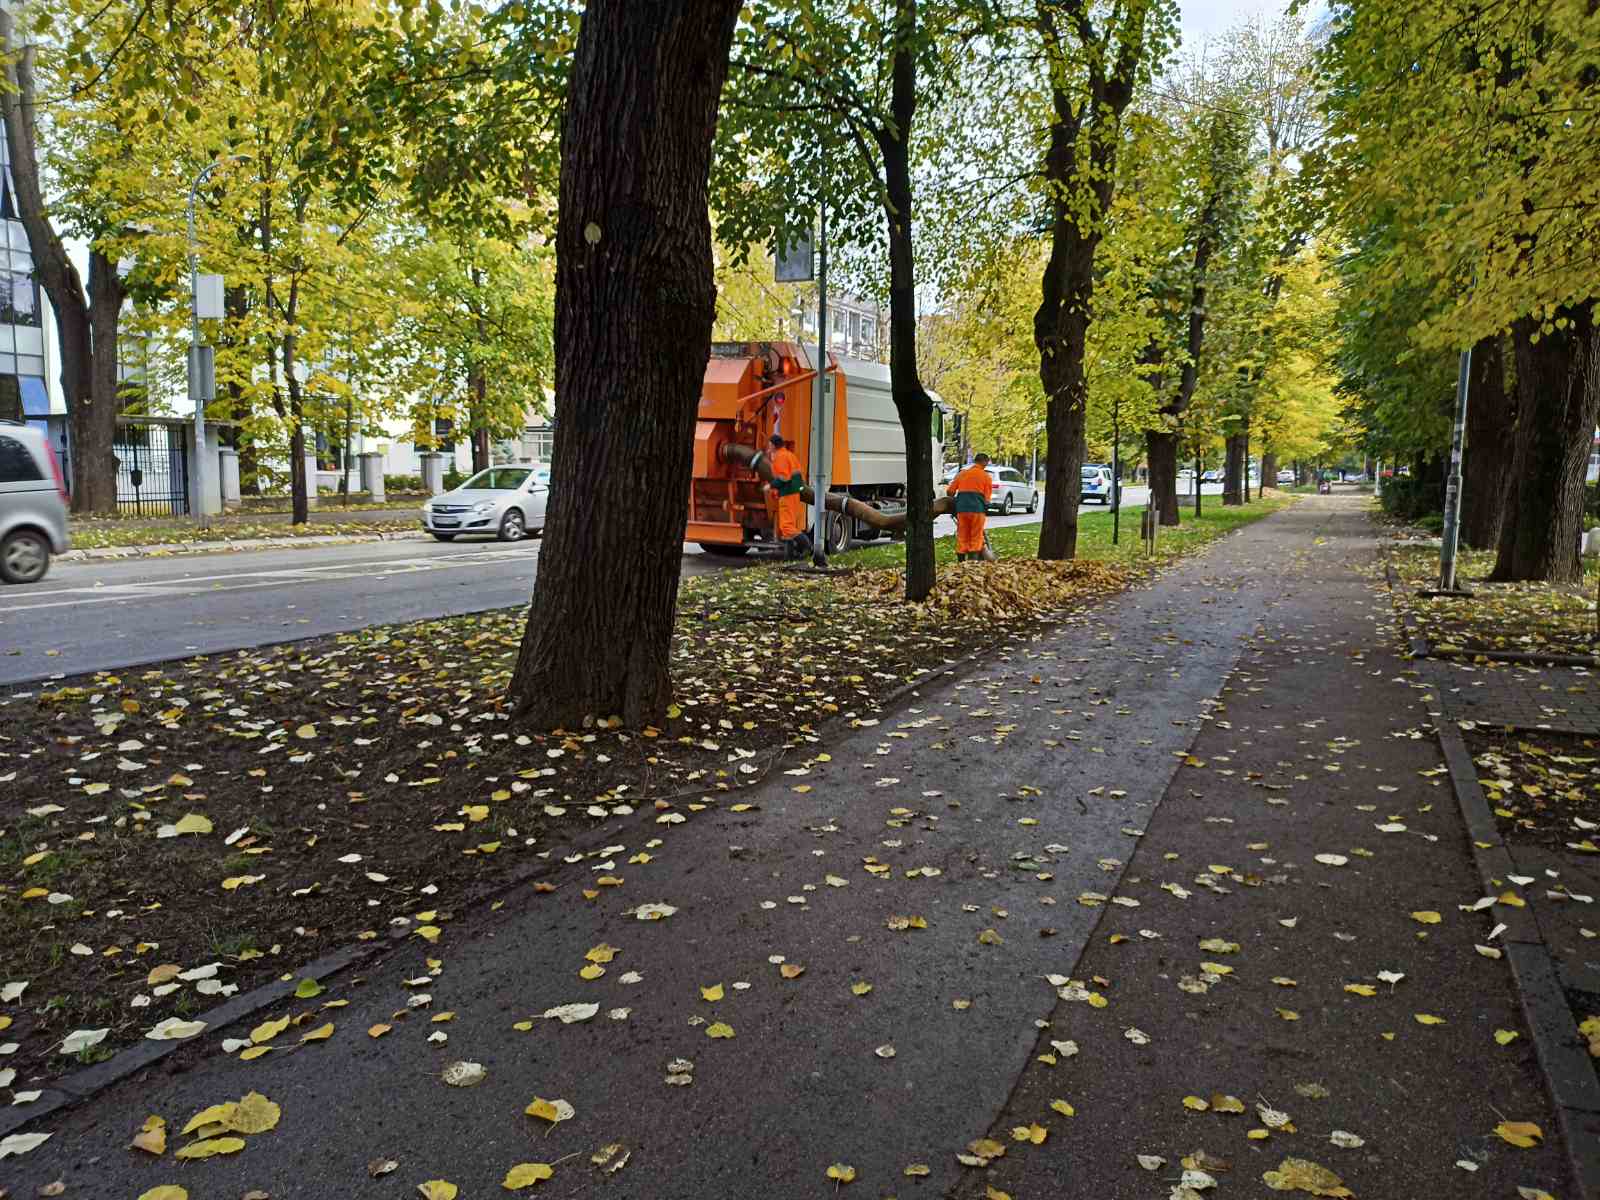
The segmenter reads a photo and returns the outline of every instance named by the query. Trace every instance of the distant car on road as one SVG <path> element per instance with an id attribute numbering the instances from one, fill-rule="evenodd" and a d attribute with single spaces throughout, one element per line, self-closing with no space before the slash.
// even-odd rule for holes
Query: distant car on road
<path id="1" fill-rule="evenodd" d="M 67 496 L 60 468 L 45 433 L 30 425 L 5 421 L 0 422 L 0 580 L 13 584 L 33 583 L 46 575 L 51 555 L 63 553 L 68 549 Z"/>
<path id="2" fill-rule="evenodd" d="M 449 541 L 462 534 L 484 534 L 496 536 L 503 541 L 516 541 L 544 529 L 549 490 L 546 471 L 525 466 L 490 467 L 474 475 L 452 490 L 430 499 L 422 507 L 422 527 L 438 541 Z"/>
<path id="3" fill-rule="evenodd" d="M 1008 515 L 1020 507 L 1031 513 L 1037 511 L 1038 493 L 1014 468 L 991 466 L 987 470 L 995 485 L 989 503 L 990 509 Z"/>
<path id="4" fill-rule="evenodd" d="M 1276 478 L 1278 483 L 1283 484 L 1293 484 L 1295 481 L 1295 475 L 1293 470 L 1285 469 L 1279 471 Z"/>
<path id="5" fill-rule="evenodd" d="M 1112 502 L 1113 489 L 1111 471 L 1102 465 L 1085 464 L 1081 470 L 1080 502 L 1084 504 L 1096 502 L 1109 506 Z"/>

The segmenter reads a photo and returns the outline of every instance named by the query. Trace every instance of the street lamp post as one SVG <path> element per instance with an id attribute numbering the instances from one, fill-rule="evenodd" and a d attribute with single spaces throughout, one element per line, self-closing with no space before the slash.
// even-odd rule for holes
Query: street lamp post
<path id="1" fill-rule="evenodd" d="M 1457 591 L 1456 571 L 1462 486 L 1463 435 L 1468 403 L 1471 351 L 1470 347 L 1460 353 L 1456 402 L 1452 431 L 1450 464 L 1446 488 L 1438 592 L 1453 593 Z"/>
<path id="2" fill-rule="evenodd" d="M 194 405 L 195 452 L 192 466 L 194 481 L 193 516 L 198 526 L 205 527 L 204 499 L 205 465 L 205 405 L 215 395 L 214 360 L 201 343 L 198 288 L 199 284 L 195 212 L 198 190 L 220 166 L 227 162 L 243 160 L 248 155 L 236 154 L 215 159 L 200 170 L 192 182 L 187 207 L 187 244 L 191 291 L 191 344 L 189 349 L 187 369 L 189 396 Z"/>

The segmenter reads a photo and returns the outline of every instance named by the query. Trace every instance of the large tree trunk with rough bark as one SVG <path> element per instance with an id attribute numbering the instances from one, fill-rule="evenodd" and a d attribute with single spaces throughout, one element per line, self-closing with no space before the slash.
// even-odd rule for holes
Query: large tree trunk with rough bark
<path id="1" fill-rule="evenodd" d="M 1265 450 L 1262 455 L 1261 467 L 1258 490 L 1263 490 L 1268 487 L 1277 488 L 1278 461 L 1276 452 L 1271 450 Z"/>
<path id="2" fill-rule="evenodd" d="M 917 102 L 915 44 L 917 13 L 916 0 L 896 0 L 896 49 L 891 59 L 893 127 L 880 127 L 876 138 L 884 162 L 886 214 L 889 231 L 890 269 L 890 350 L 891 390 L 905 439 L 907 460 L 906 600 L 918 603 L 930 594 L 936 578 L 931 511 L 934 483 L 931 455 L 931 403 L 917 371 L 916 336 L 917 327 L 913 231 L 913 196 L 910 167 L 910 137 Z"/>
<path id="3" fill-rule="evenodd" d="M 671 697 L 669 660 L 691 475 L 694 424 L 709 351 L 715 299 L 707 194 L 711 147 L 739 0 L 591 0 L 584 13 L 572 69 L 561 140 L 555 327 L 558 428 L 553 454 L 551 501 L 529 617 L 508 698 L 513 713 L 541 727 L 578 726 L 587 718 L 617 716 L 633 727 L 661 720 Z"/>
<path id="4" fill-rule="evenodd" d="M 98 250 L 90 250 L 88 292 L 92 354 L 89 365 L 91 374 L 89 402 L 77 404 L 70 417 L 75 479 L 72 508 L 75 512 L 113 515 L 116 511 L 116 460 L 113 449 L 117 416 L 120 410 L 118 378 L 118 339 L 121 307 L 126 293 L 114 263 Z"/>
<path id="5" fill-rule="evenodd" d="M 1579 551 L 1586 471 L 1600 405 L 1600 332 L 1594 324 L 1591 306 L 1587 303 L 1561 309 L 1556 316 L 1566 319 L 1566 327 L 1540 332 L 1538 321 L 1527 317 L 1513 324 L 1512 335 L 1516 366 L 1519 409 L 1511 471 L 1512 498 L 1504 517 L 1492 581 L 1525 581 L 1576 582 L 1582 578 Z"/>
<path id="6" fill-rule="evenodd" d="M 1175 525 L 1179 523 L 1177 515 L 1179 502 L 1177 487 L 1179 436 L 1177 432 L 1150 430 L 1146 432 L 1146 447 L 1149 470 L 1150 506 L 1159 513 L 1160 524 Z"/>
<path id="7" fill-rule="evenodd" d="M 1246 500 L 1242 492 L 1245 481 L 1247 435 L 1240 433 L 1227 436 L 1225 440 L 1225 457 L 1222 502 L 1224 506 L 1242 505 Z"/>
<path id="8" fill-rule="evenodd" d="M 1472 349 L 1463 469 L 1460 535 L 1462 543 L 1478 551 L 1497 548 L 1504 519 L 1516 416 L 1513 397 L 1507 387 L 1502 338 L 1496 336 L 1483 339 Z"/>

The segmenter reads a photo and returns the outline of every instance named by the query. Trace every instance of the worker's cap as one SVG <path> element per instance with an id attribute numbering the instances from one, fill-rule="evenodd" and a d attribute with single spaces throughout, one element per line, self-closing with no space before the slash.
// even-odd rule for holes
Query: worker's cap
<path id="1" fill-rule="evenodd" d="M 769 441 L 772 446 L 779 447 L 783 446 L 785 440 L 780 433 L 775 433 L 770 437 Z"/>
<path id="2" fill-rule="evenodd" d="M 986 463 L 990 461 L 989 457 L 986 453 L 980 452 L 974 456 L 974 463 Z"/>

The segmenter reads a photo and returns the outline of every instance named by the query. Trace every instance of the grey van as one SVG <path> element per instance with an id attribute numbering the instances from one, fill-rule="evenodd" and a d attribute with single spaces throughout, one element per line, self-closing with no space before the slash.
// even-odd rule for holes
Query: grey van
<path id="1" fill-rule="evenodd" d="M 65 552 L 68 547 L 66 492 L 60 469 L 45 433 L 31 425 L 0 420 L 0 581 L 13 584 L 36 582 L 47 573 L 51 555 Z"/>

